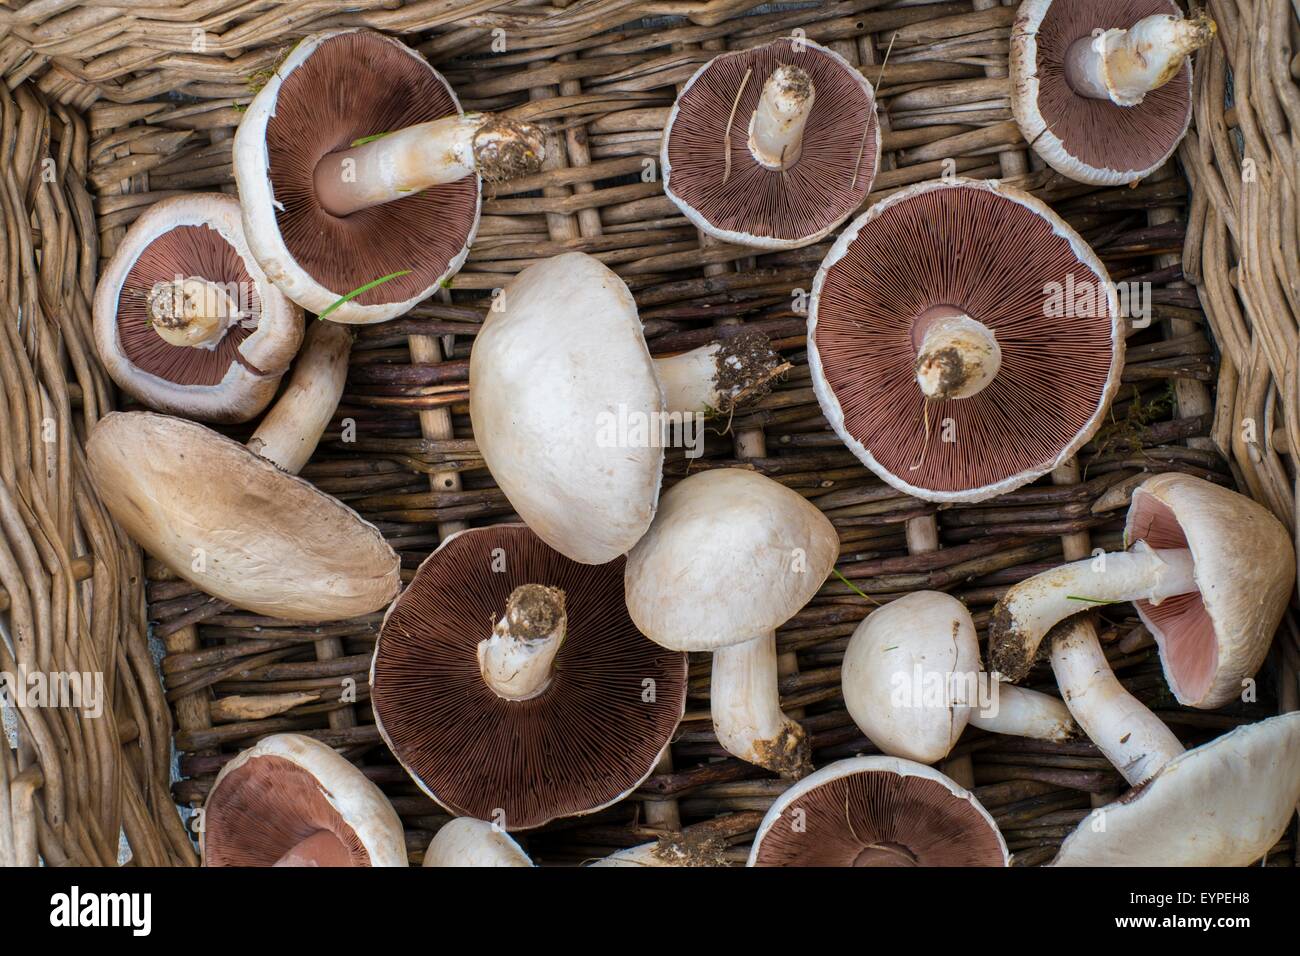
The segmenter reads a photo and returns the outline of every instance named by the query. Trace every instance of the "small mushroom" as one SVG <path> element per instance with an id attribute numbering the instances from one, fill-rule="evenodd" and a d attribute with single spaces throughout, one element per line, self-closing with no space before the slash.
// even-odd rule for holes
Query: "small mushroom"
<path id="1" fill-rule="evenodd" d="M 954 179 L 923 183 L 899 191 L 871 208 L 840 236 L 817 273 L 808 323 L 809 361 L 814 389 L 828 421 L 853 453 L 886 482 L 910 495 L 936 502 L 978 502 L 1011 491 L 1049 472 L 1073 456 L 1095 433 L 1120 382 L 1126 333 L 1115 292 L 1102 262 L 1079 235 L 1037 198 L 999 183 Z"/>
<path id="2" fill-rule="evenodd" d="M 90 472 L 104 505 L 132 538 L 176 574 L 211 595 L 246 610 L 275 617 L 310 622 L 342 619 L 373 612 L 392 601 L 400 587 L 398 558 L 377 529 L 346 506 L 295 476 L 311 455 L 342 394 L 353 334 L 346 326 L 315 321 L 282 397 L 264 417 L 247 447 L 194 422 L 146 412 L 109 413 L 96 424 L 86 445 Z"/>
<path id="3" fill-rule="evenodd" d="M 728 865 L 725 855 L 727 846 L 725 841 L 717 838 L 697 837 L 687 833 L 679 833 L 615 852 L 592 863 L 591 867 L 719 867 Z"/>
<path id="4" fill-rule="evenodd" d="M 460 817 L 452 820 L 440 828 L 426 850 L 422 866 L 427 867 L 532 867 L 533 863 L 527 854 L 504 830 L 488 822 L 467 817 Z"/>
<path id="5" fill-rule="evenodd" d="M 1158 644 L 1168 684 L 1181 704 L 1214 709 L 1237 697 L 1264 660 L 1294 584 L 1296 555 L 1285 527 L 1260 504 L 1213 483 L 1181 473 L 1166 473 L 1151 478 L 1135 489 L 1126 522 L 1127 552 L 1100 555 L 1038 574 L 1010 588 L 994 610 L 989 640 L 991 662 L 1004 677 L 1016 682 L 1027 673 L 1047 632 L 1063 618 L 1102 604 L 1132 601 Z"/>
<path id="6" fill-rule="evenodd" d="M 1244 726 L 1188 752 L 1160 719 L 1120 686 L 1107 663 L 1089 614 L 1063 621 L 1050 635 L 1052 664 L 1067 704 L 1094 742 L 1134 788 L 1117 801 L 1094 810 L 1063 843 L 1053 866 L 1245 866 L 1263 857 L 1284 833 L 1300 799 L 1300 713 L 1291 713 Z"/>
<path id="7" fill-rule="evenodd" d="M 880 158 L 880 140 L 874 91 L 862 73 L 833 51 L 801 37 L 790 37 L 753 48 L 719 55 L 700 68 L 684 86 L 667 121 L 662 148 L 665 193 L 692 222 L 706 233 L 724 241 L 770 250 L 798 248 L 821 240 L 849 217 L 864 201 L 874 181 Z"/>
<path id="8" fill-rule="evenodd" d="M 203 865 L 207 867 L 404 867 L 408 865 L 402 822 L 386 797 L 360 770 L 325 744 L 298 734 L 269 735 L 228 762 L 217 776 L 204 806 L 200 839 Z"/>
<path id="9" fill-rule="evenodd" d="M 628 555 L 625 578 L 627 608 L 637 627 L 653 641 L 672 650 L 712 652 L 711 713 L 719 744 L 736 757 L 788 776 L 801 776 L 811 769 L 810 747 L 802 728 L 782 712 L 778 693 L 775 630 L 801 609 L 821 587 L 839 554 L 839 538 L 829 520 L 803 497 L 772 480 L 749 470 L 721 469 L 699 472 L 678 483 L 663 496 L 654 524 Z"/>
<path id="10" fill-rule="evenodd" d="M 489 820 L 510 831 L 531 829 L 557 818 L 594 812 L 618 801 L 642 783 L 664 753 L 685 709 L 686 656 L 663 650 L 641 635 L 628 617 L 622 594 L 623 561 L 597 566 L 576 563 L 553 550 L 523 525 L 496 525 L 452 534 L 424 563 L 387 614 L 374 650 L 370 679 L 375 722 L 390 749 L 425 793 L 454 814 Z"/>
<path id="11" fill-rule="evenodd" d="M 774 802 L 760 825 L 751 850 L 748 866 L 895 867 L 1001 867 L 1009 865 L 1007 847 L 993 820 L 975 796 L 938 771 L 919 763 L 887 756 L 869 756 L 839 760 L 791 786 Z"/>
<path id="12" fill-rule="evenodd" d="M 233 162 L 249 245 L 266 272 L 290 299 L 316 314 L 336 305 L 329 318 L 342 323 L 376 323 L 404 313 L 460 269 L 478 227 L 481 178 L 502 181 L 539 170 L 544 152 L 544 134 L 535 126 L 485 114 L 464 114 L 450 85 L 415 51 L 393 38 L 362 30 L 350 29 L 309 35 L 296 46 L 250 103 L 234 139 Z M 339 299 L 374 281 L 406 271 L 340 304 Z"/>
<path id="13" fill-rule="evenodd" d="M 127 394 L 153 410 L 221 423 L 245 422 L 267 407 L 302 341 L 302 312 L 271 284 L 252 255 L 244 238 L 238 201 L 221 193 L 179 195 L 154 204 L 131 225 L 101 276 L 94 299 L 94 332 L 97 351 L 110 376 Z"/>
<path id="14" fill-rule="evenodd" d="M 1066 740 L 1077 730 L 1066 706 L 1055 697 L 1000 682 L 981 671 L 978 640 L 971 615 L 960 600 L 940 592 L 913 592 L 873 611 L 854 631 L 843 657 L 842 688 L 846 707 L 861 731 L 885 753 L 929 764 L 946 758 L 969 722 L 989 732 L 1051 740 Z"/>
<path id="15" fill-rule="evenodd" d="M 1009 57 L 1013 112 L 1026 140 L 1052 168 L 1076 181 L 1097 185 L 1115 185 L 1137 182 L 1159 167 L 1174 153 L 1192 119 L 1192 74 L 1189 54 L 1213 41 L 1217 25 L 1205 15 L 1185 19 L 1174 0 L 1026 0 L 1020 6 L 1012 33 Z"/>
<path id="16" fill-rule="evenodd" d="M 675 416 L 724 410 L 756 393 L 781 370 L 775 352 L 750 335 L 657 361 L 649 356 L 633 296 L 621 278 L 590 255 L 570 252 L 525 268 L 501 293 L 475 339 L 470 361 L 470 413 L 476 440 L 491 473 L 520 516 L 550 546 L 576 561 L 600 565 L 626 553 L 651 524 L 659 494 L 665 445 Z"/>

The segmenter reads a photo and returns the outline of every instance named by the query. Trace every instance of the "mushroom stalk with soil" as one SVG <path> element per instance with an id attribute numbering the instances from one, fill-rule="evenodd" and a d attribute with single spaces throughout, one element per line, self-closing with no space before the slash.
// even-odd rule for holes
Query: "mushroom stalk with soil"
<path id="1" fill-rule="evenodd" d="M 493 634 L 479 643 L 477 649 L 479 665 L 485 683 L 502 699 L 519 701 L 531 699 L 544 691 L 550 684 L 554 659 L 564 639 L 567 622 L 563 590 L 527 583 L 516 588 L 508 599 L 505 612 L 494 628 Z"/>
<path id="2" fill-rule="evenodd" d="M 749 149 L 755 160 L 767 169 L 782 170 L 793 166 L 800 159 L 804 132 L 816 97 L 814 84 L 806 71 L 794 65 L 780 65 L 767 78 L 749 124 Z"/>
<path id="3" fill-rule="evenodd" d="M 1128 28 L 1113 28 L 1076 40 L 1066 52 L 1065 71 L 1067 81 L 1075 92 L 1088 98 L 1108 100 L 1119 106 L 1129 107 L 1141 104 L 1148 93 L 1167 84 L 1180 70 L 1187 56 L 1210 43 L 1218 31 L 1215 22 L 1204 14 L 1189 19 L 1165 14 L 1158 14 L 1141 19 Z"/>
<path id="4" fill-rule="evenodd" d="M 770 346 L 768 339 L 762 333 L 751 330 L 727 339 L 673 355 L 653 358 L 655 373 L 663 388 L 667 412 L 672 413 L 713 415 L 725 414 L 766 394 L 774 381 L 791 367 Z"/>

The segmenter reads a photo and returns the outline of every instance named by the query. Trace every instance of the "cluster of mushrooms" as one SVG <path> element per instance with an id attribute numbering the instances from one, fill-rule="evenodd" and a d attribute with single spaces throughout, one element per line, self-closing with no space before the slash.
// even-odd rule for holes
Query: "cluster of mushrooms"
<path id="1" fill-rule="evenodd" d="M 288 620 L 326 621 L 387 610 L 371 662 L 370 701 L 381 736 L 414 783 L 454 816 L 424 852 L 424 866 L 532 866 L 512 834 L 609 806 L 635 790 L 662 760 L 685 712 L 688 651 L 712 654 L 710 706 L 718 742 L 730 754 L 795 781 L 765 815 L 749 865 L 1008 865 L 1006 842 L 974 795 L 937 770 L 969 722 L 989 732 L 1055 740 L 1086 733 L 1135 789 L 1089 816 L 1062 847 L 1057 864 L 1250 864 L 1278 839 L 1300 799 L 1300 713 L 1252 723 L 1191 752 L 1111 674 L 1088 609 L 1130 600 L 1157 641 L 1171 691 L 1189 707 L 1221 707 L 1259 670 L 1292 590 L 1296 557 L 1282 524 L 1252 500 L 1185 474 L 1156 474 L 1133 492 L 1123 552 L 1065 565 L 1014 585 L 994 610 L 987 643 L 998 707 L 955 694 L 901 708 L 890 697 L 899 673 L 982 674 L 976 625 L 962 602 L 941 592 L 912 593 L 870 613 L 844 652 L 841 689 L 852 719 L 880 752 L 815 768 L 808 733 L 779 706 L 775 632 L 819 592 L 840 555 L 833 524 L 799 493 L 746 467 L 703 468 L 663 490 L 663 447 L 612 447 L 597 440 L 598 412 L 725 414 L 764 389 L 782 360 L 751 335 L 652 360 L 628 285 L 594 256 L 570 252 L 524 268 L 486 317 L 472 349 L 470 414 L 480 453 L 522 523 L 476 527 L 446 537 L 402 590 L 398 557 L 373 525 L 297 476 L 329 423 L 343 388 L 354 326 L 400 317 L 461 268 L 478 225 L 481 186 L 537 172 L 546 153 L 543 130 L 502 117 L 464 113 L 446 81 L 402 42 L 362 30 L 341 30 L 304 39 L 251 102 L 233 144 L 238 193 L 166 199 L 137 219 L 101 279 L 94 306 L 98 352 L 120 388 L 151 410 L 107 415 L 88 441 L 89 466 L 105 503 L 126 531 L 173 572 L 235 607 Z M 1071 458 L 1096 432 L 1121 379 L 1126 328 L 1103 263 L 1078 234 L 1041 202 L 1002 183 L 944 179 L 893 192 L 843 230 L 817 272 L 808 322 L 808 355 L 817 399 L 841 439 L 882 481 L 927 502 L 981 502 L 1037 480 Z M 828 237 L 865 203 L 880 161 L 873 86 L 837 54 L 801 37 L 715 57 L 683 87 L 664 133 L 665 192 L 704 233 L 758 250 L 794 249 Z M 1089 184 L 1135 182 L 1167 159 L 1190 122 L 1190 53 L 1213 35 L 1212 22 L 1183 19 L 1167 0 L 1084 3 L 1026 0 L 1012 35 L 1014 111 L 1034 149 L 1059 172 Z M 206 866 L 407 866 L 402 822 L 366 773 L 309 735 L 270 735 L 225 764 L 206 801 L 202 844 Z M 603 865 L 717 865 L 722 854 L 670 839 L 615 853 Z M 1046 288 L 1070 280 L 1106 291 L 1066 316 L 1046 312 Z M 1015 685 L 1047 654 L 1062 698 Z M 245 423 L 264 416 L 245 445 L 197 423 Z"/>

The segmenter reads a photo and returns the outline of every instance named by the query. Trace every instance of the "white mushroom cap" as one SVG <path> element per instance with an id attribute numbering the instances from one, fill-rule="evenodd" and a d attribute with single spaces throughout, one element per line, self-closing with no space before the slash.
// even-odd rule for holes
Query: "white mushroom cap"
<path id="1" fill-rule="evenodd" d="M 570 253 L 539 262 L 521 271 L 499 296 L 500 311 L 490 311 L 474 343 L 470 363 L 470 411 L 476 441 L 493 476 L 521 517 L 547 544 L 573 560 L 590 564 L 605 563 L 627 552 L 645 532 L 653 518 L 660 487 L 664 454 L 656 428 L 666 402 L 644 339 L 634 299 L 622 279 L 590 255 Z M 617 433 L 618 422 L 647 421 L 654 441 L 623 441 Z"/>
<path id="2" fill-rule="evenodd" d="M 1291 713 L 1239 728 L 1207 744 L 1174 758 L 1150 781 L 1117 802 L 1092 811 L 1063 843 L 1054 866 L 1246 866 L 1261 858 L 1284 833 L 1300 799 L 1300 713 Z"/>
<path id="3" fill-rule="evenodd" d="M 97 352 L 109 374 L 122 390 L 153 410 L 214 422 L 243 422 L 258 414 L 272 399 L 303 338 L 302 312 L 271 283 L 251 252 L 243 231 L 239 203 L 235 198 L 218 192 L 169 197 L 148 208 L 129 228 L 101 276 L 94 297 L 94 333 Z M 139 367 L 127 353 L 119 323 L 119 306 L 124 286 L 136 263 L 156 240 L 179 227 L 203 227 L 211 230 L 234 251 L 251 281 L 261 306 L 255 329 L 238 343 L 236 357 L 220 381 L 212 385 L 180 383 Z M 187 268 L 182 279 L 194 274 Z M 220 277 L 200 276 L 215 282 Z"/>
<path id="4" fill-rule="evenodd" d="M 438 830 L 426 851 L 423 862 L 423 867 L 533 867 L 533 862 L 507 832 L 485 821 L 467 817 L 457 817 Z"/>
<path id="5" fill-rule="evenodd" d="M 764 476 L 744 469 L 717 469 L 691 475 L 664 494 L 655 523 L 628 556 L 625 577 L 627 608 L 638 628 L 654 642 L 678 651 L 707 651 L 745 642 L 773 631 L 800 610 L 822 586 L 839 554 L 839 538 L 829 519 L 799 494 Z"/>

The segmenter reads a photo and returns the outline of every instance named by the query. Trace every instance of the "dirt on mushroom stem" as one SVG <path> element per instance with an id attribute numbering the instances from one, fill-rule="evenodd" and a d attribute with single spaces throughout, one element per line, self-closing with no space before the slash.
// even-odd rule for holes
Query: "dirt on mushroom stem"
<path id="1" fill-rule="evenodd" d="M 506 614 L 512 634 L 526 640 L 534 640 L 546 637 L 554 632 L 565 616 L 565 593 L 560 589 L 534 584 L 525 584 L 515 589 L 508 600 Z"/>
<path id="2" fill-rule="evenodd" d="M 477 167 L 484 180 L 493 183 L 503 182 L 539 172 L 545 155 L 545 135 L 540 127 L 503 117 L 492 116 L 487 118 L 474 135 L 473 148 Z"/>
<path id="3" fill-rule="evenodd" d="M 962 357 L 961 351 L 954 347 L 948 347 L 935 352 L 927 353 L 917 358 L 916 371 L 918 375 L 933 367 L 937 367 L 940 373 L 939 378 L 940 383 L 938 393 L 932 397 L 936 400 L 945 400 L 962 391 L 970 382 L 973 370 L 967 366 Z"/>
<path id="4" fill-rule="evenodd" d="M 739 407 L 752 404 L 770 393 L 776 380 L 791 367 L 771 347 L 768 337 L 761 332 L 751 329 L 722 341 L 716 356 L 715 390 L 720 398 L 719 414 L 727 414 Z"/>
<path id="5" fill-rule="evenodd" d="M 788 724 L 775 739 L 754 741 L 753 746 L 756 764 L 780 774 L 784 779 L 800 779 L 813 771 L 811 751 L 811 743 L 803 729 L 796 724 Z"/>

